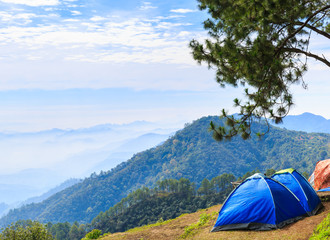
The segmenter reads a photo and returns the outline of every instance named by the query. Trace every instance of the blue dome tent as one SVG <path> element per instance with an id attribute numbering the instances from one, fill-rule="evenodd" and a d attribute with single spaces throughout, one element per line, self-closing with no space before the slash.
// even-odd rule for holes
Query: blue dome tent
<path id="1" fill-rule="evenodd" d="M 280 228 L 290 223 L 298 220 L 307 215 L 299 200 L 287 187 L 275 180 L 267 177 L 259 173 L 260 174 L 255 174 L 244 181 L 236 188 L 232 192 L 228 197 L 220 210 L 218 218 L 211 232 L 226 230 L 236 230 L 240 229 L 245 230 L 270 230 Z"/>
<path id="2" fill-rule="evenodd" d="M 315 215 L 317 211 L 323 207 L 320 199 L 313 188 L 305 178 L 298 172 L 294 168 L 285 169 L 277 172 L 270 178 L 272 178 L 280 182 L 293 192 L 299 199 L 305 210 L 310 216 Z"/>

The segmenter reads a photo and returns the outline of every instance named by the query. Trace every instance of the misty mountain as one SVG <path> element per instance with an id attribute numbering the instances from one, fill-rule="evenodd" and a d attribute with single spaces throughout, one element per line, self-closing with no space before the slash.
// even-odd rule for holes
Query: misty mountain
<path id="1" fill-rule="evenodd" d="M 62 181 L 57 173 L 51 170 L 47 169 L 26 169 L 16 173 L 0 175 L 0 201 L 12 205 L 12 204 L 16 205 L 21 201 L 26 199 L 32 197 L 39 195 L 45 192 L 49 189 L 49 186 L 53 187 L 55 186 L 54 182 Z"/>
<path id="2" fill-rule="evenodd" d="M 321 116 L 306 112 L 302 114 L 298 115 L 291 115 L 287 116 L 283 119 L 283 123 L 276 125 L 276 126 L 292 130 L 309 132 L 330 133 L 330 120 L 328 120 Z"/>
<path id="3" fill-rule="evenodd" d="M 93 167 L 90 172 L 95 172 L 106 171 L 111 169 L 115 167 L 122 162 L 132 157 L 136 153 L 156 146 L 162 143 L 167 139 L 168 139 L 171 134 L 161 134 L 149 133 L 131 140 L 129 140 L 117 148 L 104 160 Z"/>
<path id="4" fill-rule="evenodd" d="M 64 173 L 69 176 L 81 178 L 89 175 L 93 172 L 107 171 L 115 167 L 122 162 L 132 157 L 136 153 L 147 149 L 155 146 L 164 141 L 169 137 L 171 133 L 167 134 L 147 133 L 132 139 L 116 143 L 112 143 L 97 149 L 83 151 L 80 153 L 75 155 L 68 158 L 63 162 L 55 164 L 52 168 L 58 172 Z"/>
<path id="5" fill-rule="evenodd" d="M 73 178 L 67 180 L 54 188 L 51 189 L 45 193 L 39 196 L 30 198 L 20 203 L 21 206 L 28 204 L 34 203 L 38 203 L 63 190 L 73 185 L 81 182 L 83 180 L 79 179 L 75 179 Z"/>
<path id="6" fill-rule="evenodd" d="M 18 199 L 34 194 L 33 197 L 32 197 L 22 202 L 18 202 L 12 203 L 9 205 L 5 203 L 0 203 L 0 216 L 4 215 L 4 214 L 8 213 L 9 210 L 15 208 L 20 207 L 27 204 L 36 203 L 40 202 L 57 193 L 69 187 L 82 181 L 83 180 L 77 179 L 70 179 L 68 180 L 67 180 L 61 184 L 53 188 L 39 196 L 35 197 L 34 195 L 38 195 L 37 194 L 35 189 L 30 189 L 29 187 L 25 186 L 10 184 L 12 185 L 0 185 L 1 192 L 3 192 L 7 191 L 9 195 L 7 200 L 16 199 L 14 198 Z M 19 195 L 17 197 L 17 194 L 21 194 Z"/>
<path id="7" fill-rule="evenodd" d="M 16 204 L 29 198 L 43 194 L 66 180 L 72 178 L 83 178 L 90 175 L 91 172 L 111 169 L 123 161 L 128 159 L 138 152 L 154 146 L 167 139 L 170 134 L 176 130 L 172 128 L 163 128 L 158 124 L 141 121 L 127 124 L 107 124 L 99 125 L 87 128 L 75 129 L 54 129 L 37 132 L 26 132 L 22 133 L 16 132 L 4 133 L 0 133 L 0 145 L 3 162 L 0 171 L 0 202 L 4 202 L 8 204 Z"/>
<path id="8" fill-rule="evenodd" d="M 0 203 L 0 216 L 3 216 L 4 212 L 5 214 L 7 209 L 8 210 L 10 206 L 8 204 L 4 203 Z"/>
<path id="9" fill-rule="evenodd" d="M 280 169 L 292 167 L 301 172 L 306 172 L 310 174 L 313 170 L 316 162 L 330 156 L 330 134 L 298 132 L 270 126 L 270 132 L 260 139 L 253 135 L 251 139 L 244 141 L 239 137 L 235 137 L 231 141 L 217 142 L 212 139 L 211 133 L 207 131 L 210 121 L 221 123 L 218 117 L 205 117 L 191 123 L 160 145 L 136 154 L 129 160 L 120 164 L 110 171 L 104 171 L 99 174 L 93 174 L 82 182 L 74 185 L 48 198 L 40 203 L 27 205 L 10 211 L 8 215 L 0 219 L 1 224 L 5 225 L 20 219 L 31 219 L 43 222 L 73 222 L 88 223 L 98 214 L 105 211 L 118 202 L 130 192 L 144 186 L 154 186 L 155 182 L 167 178 L 178 179 L 182 177 L 187 178 L 198 185 L 205 178 L 210 179 L 223 173 L 231 173 L 238 177 L 249 171 L 256 170 L 264 171 L 269 168 Z M 257 131 L 265 131 L 267 126 L 255 123 L 253 127 Z"/>

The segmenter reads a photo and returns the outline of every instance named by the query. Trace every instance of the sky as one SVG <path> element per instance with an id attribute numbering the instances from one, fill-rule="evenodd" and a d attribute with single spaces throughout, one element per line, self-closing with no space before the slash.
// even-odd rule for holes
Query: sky
<path id="1" fill-rule="evenodd" d="M 80 128 L 106 123 L 125 123 L 141 120 L 168 123 L 178 123 L 189 122 L 202 116 L 219 114 L 223 107 L 233 113 L 239 110 L 232 107 L 234 98 L 241 96 L 241 90 L 230 87 L 222 89 L 217 85 L 213 71 L 197 64 L 192 58 L 188 44 L 193 39 L 203 40 L 208 36 L 201 23 L 207 18 L 207 14 L 198 10 L 197 1 L 191 0 L 147 1 L 119 0 L 0 0 L 0 131 L 19 131 L 28 132 L 56 128 Z M 320 63 L 310 61 L 309 70 L 303 79 L 308 85 L 308 90 L 304 90 L 301 86 L 293 86 L 295 106 L 289 114 L 313 113 L 329 119 L 330 115 L 328 103 L 330 90 L 329 69 Z M 319 36 L 313 36 L 310 48 L 330 58 L 330 45 Z"/>

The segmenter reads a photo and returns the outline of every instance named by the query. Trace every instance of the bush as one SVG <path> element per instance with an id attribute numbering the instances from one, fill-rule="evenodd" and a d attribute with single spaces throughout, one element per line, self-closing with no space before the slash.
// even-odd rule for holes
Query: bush
<path id="1" fill-rule="evenodd" d="M 102 232 L 101 230 L 97 229 L 93 229 L 92 231 L 86 234 L 85 238 L 81 239 L 84 240 L 93 239 L 97 239 L 101 236 Z"/>
<path id="2" fill-rule="evenodd" d="M 27 220 L 25 221 L 17 221 L 17 222 L 2 230 L 0 237 L 1 240 L 24 240 L 28 239 L 39 240 L 52 240 L 53 238 L 44 225 L 36 221 Z"/>

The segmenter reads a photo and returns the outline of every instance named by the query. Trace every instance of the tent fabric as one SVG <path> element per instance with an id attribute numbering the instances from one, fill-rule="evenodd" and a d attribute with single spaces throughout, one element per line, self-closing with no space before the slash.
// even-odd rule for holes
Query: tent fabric
<path id="1" fill-rule="evenodd" d="M 328 160 L 323 160 L 316 163 L 315 169 L 314 171 L 308 180 L 315 190 L 318 191 L 318 190 L 330 187 L 330 159 L 326 159 Z"/>
<path id="2" fill-rule="evenodd" d="M 285 169 L 277 172 L 271 177 L 284 185 L 298 197 L 301 203 L 308 215 L 315 215 L 317 211 L 323 207 L 320 199 L 317 194 L 313 188 L 309 183 L 299 172 L 292 168 L 288 169 Z"/>
<path id="3" fill-rule="evenodd" d="M 285 169 L 277 171 L 275 174 L 288 173 L 292 173 L 296 170 L 292 168 L 287 168 L 289 169 Z"/>
<path id="4" fill-rule="evenodd" d="M 282 184 L 273 179 L 264 176 L 260 174 L 255 174 L 244 181 L 229 195 L 219 212 L 219 215 L 215 225 L 212 230 L 212 232 L 225 230 L 233 230 L 237 229 L 246 230 L 270 230 L 280 228 L 290 223 L 300 219 L 306 216 L 306 212 L 295 195 Z"/>
<path id="5" fill-rule="evenodd" d="M 326 188 L 324 188 L 317 191 L 318 192 L 323 192 L 330 191 L 330 187 Z"/>

